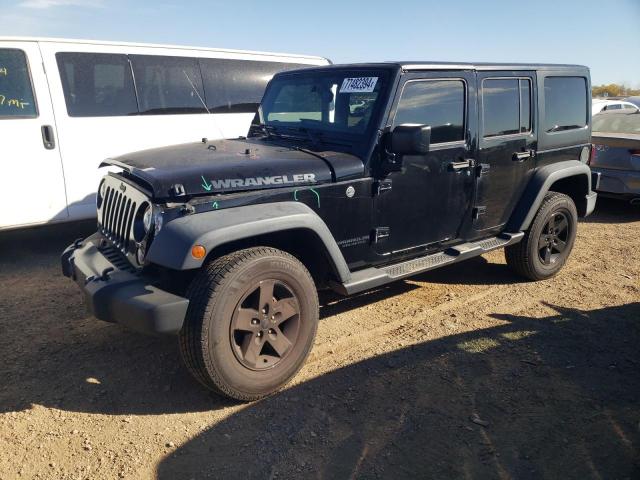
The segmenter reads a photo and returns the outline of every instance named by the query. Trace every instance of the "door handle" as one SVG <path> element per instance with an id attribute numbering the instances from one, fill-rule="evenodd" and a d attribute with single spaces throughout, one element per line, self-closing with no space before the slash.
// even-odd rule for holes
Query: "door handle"
<path id="1" fill-rule="evenodd" d="M 463 160 L 450 162 L 448 166 L 450 171 L 458 171 L 466 169 L 473 167 L 474 163 L 474 159 L 465 159 Z"/>
<path id="2" fill-rule="evenodd" d="M 41 127 L 43 144 L 46 150 L 51 150 L 55 148 L 55 139 L 53 129 L 50 125 L 45 125 Z"/>
<path id="3" fill-rule="evenodd" d="M 529 151 L 518 152 L 514 152 L 512 159 L 513 161 L 522 162 L 526 160 L 535 156 L 535 152 L 532 150 L 527 150 Z"/>

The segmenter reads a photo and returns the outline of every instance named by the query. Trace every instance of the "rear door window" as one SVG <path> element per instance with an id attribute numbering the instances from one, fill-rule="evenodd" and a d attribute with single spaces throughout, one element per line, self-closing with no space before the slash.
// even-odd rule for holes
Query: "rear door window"
<path id="1" fill-rule="evenodd" d="M 532 128 L 531 102 L 531 81 L 527 78 L 489 78 L 482 81 L 482 97 L 483 133 L 484 137 L 492 137 L 530 132 Z"/>
<path id="2" fill-rule="evenodd" d="M 197 59 L 185 57 L 151 56 L 143 55 L 130 55 L 137 88 L 140 114 L 172 114 L 207 113 L 204 105 L 205 97 L 200 69 Z"/>
<path id="3" fill-rule="evenodd" d="M 37 117 L 37 111 L 25 53 L 21 50 L 15 49 L 0 49 L 0 118 L 32 118 Z"/>
<path id="4" fill-rule="evenodd" d="M 545 131 L 549 133 L 582 128 L 587 125 L 588 120 L 587 115 L 588 110 L 587 105 L 588 100 L 586 79 L 584 77 L 554 76 L 544 78 L 545 107 L 545 120 L 544 125 Z M 610 110 L 609 105 L 606 110 Z"/>
<path id="5" fill-rule="evenodd" d="M 134 84 L 129 63 L 126 55 L 93 53 L 57 53 L 56 57 L 61 78 L 68 114 L 72 117 L 94 117 L 134 115 L 138 113 Z"/>
<path id="6" fill-rule="evenodd" d="M 410 81 L 405 84 L 394 121 L 394 125 L 409 124 L 431 125 L 431 140 L 432 144 L 459 141 L 464 140 L 465 96 L 465 83 L 461 80 L 421 80 L 419 81 Z"/>

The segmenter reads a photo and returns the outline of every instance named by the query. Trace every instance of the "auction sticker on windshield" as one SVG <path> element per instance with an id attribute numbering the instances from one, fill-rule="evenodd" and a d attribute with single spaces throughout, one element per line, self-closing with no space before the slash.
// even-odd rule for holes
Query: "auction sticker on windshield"
<path id="1" fill-rule="evenodd" d="M 341 86 L 339 93 L 350 93 L 373 92 L 378 79 L 378 77 L 359 77 L 355 78 L 345 78 Z"/>

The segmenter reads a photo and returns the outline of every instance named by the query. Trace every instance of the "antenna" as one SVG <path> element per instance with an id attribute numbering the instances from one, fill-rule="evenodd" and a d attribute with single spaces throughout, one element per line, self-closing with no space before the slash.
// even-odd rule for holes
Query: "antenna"
<path id="1" fill-rule="evenodd" d="M 194 84 L 185 70 L 182 71 L 189 83 L 192 89 L 208 114 L 213 115 L 202 98 Z M 221 139 L 224 141 L 225 137 L 224 133 L 217 123 L 217 121 L 212 117 L 213 122 L 216 129 L 217 129 Z"/>

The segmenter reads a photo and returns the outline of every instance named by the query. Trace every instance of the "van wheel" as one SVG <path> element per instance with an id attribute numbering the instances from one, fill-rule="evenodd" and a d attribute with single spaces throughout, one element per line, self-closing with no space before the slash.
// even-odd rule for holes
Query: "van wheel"
<path id="1" fill-rule="evenodd" d="M 505 248 L 506 263 L 517 273 L 531 280 L 542 280 L 555 276 L 565 263 L 572 249 L 575 239 L 577 227 L 577 213 L 574 201 L 568 196 L 560 193 L 549 192 L 545 197 L 522 241 L 516 244 Z"/>
<path id="2" fill-rule="evenodd" d="M 186 293 L 190 301 L 185 321 L 179 336 L 180 350 L 184 363 L 197 380 L 209 389 L 237 400 L 250 401 L 272 394 L 288 382 L 300 369 L 312 347 L 317 328 L 319 309 L 317 291 L 311 275 L 297 259 L 282 251 L 267 247 L 255 247 L 231 253 L 206 264 L 193 280 Z"/>

